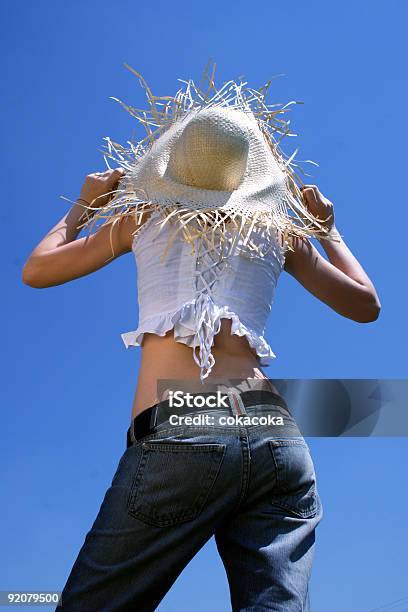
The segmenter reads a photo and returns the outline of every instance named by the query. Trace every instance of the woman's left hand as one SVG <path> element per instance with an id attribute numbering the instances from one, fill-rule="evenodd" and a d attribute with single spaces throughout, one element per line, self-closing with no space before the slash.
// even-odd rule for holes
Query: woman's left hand
<path id="1" fill-rule="evenodd" d="M 121 178 L 124 176 L 125 172 L 123 168 L 116 168 L 116 169 L 103 172 L 96 172 L 87 175 L 81 189 L 79 198 L 87 202 L 93 208 L 97 208 L 102 207 L 107 204 L 111 196 L 109 194 L 116 189 Z"/>
<path id="2" fill-rule="evenodd" d="M 321 193 L 316 185 L 303 185 L 301 189 L 305 203 L 310 213 L 320 221 L 322 226 L 329 230 L 334 226 L 334 210 L 332 202 Z"/>

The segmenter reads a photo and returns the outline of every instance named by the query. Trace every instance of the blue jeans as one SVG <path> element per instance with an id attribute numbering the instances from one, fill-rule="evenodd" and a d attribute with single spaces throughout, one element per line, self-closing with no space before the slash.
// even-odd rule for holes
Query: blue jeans
<path id="1" fill-rule="evenodd" d="M 233 612 L 259 612 L 267 610 L 278 612 L 310 612 L 308 587 L 313 561 L 316 527 L 324 514 L 317 488 L 314 466 L 309 449 L 292 416 L 280 406 L 264 404 L 242 408 L 251 420 L 249 424 L 225 423 L 222 418 L 235 419 L 233 407 L 212 411 L 189 409 L 192 415 L 208 415 L 214 422 L 194 425 L 161 423 L 155 432 L 131 443 L 122 456 L 94 523 L 86 536 L 62 593 L 62 611 L 101 612 L 126 611 L 149 612 L 155 610 L 183 569 L 213 535 L 226 572 Z M 284 426 L 264 422 L 258 417 L 281 416 L 284 412 Z"/>

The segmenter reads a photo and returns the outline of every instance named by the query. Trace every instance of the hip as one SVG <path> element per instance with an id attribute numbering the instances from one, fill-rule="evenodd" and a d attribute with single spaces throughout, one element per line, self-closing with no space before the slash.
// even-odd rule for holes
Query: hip
<path id="1" fill-rule="evenodd" d="M 256 501 L 259 496 L 266 496 L 270 512 L 284 513 L 297 518 L 308 519 L 320 515 L 321 510 L 314 464 L 309 447 L 284 401 L 270 392 L 268 400 L 260 404 L 257 393 L 252 393 L 255 403 L 250 403 L 248 392 L 242 392 L 238 403 L 231 399 L 230 408 L 221 408 L 193 410 L 180 408 L 173 411 L 164 401 L 141 416 L 133 419 L 127 433 L 127 449 L 123 457 L 132 455 L 131 464 L 137 475 L 134 480 L 136 494 L 141 496 L 140 491 L 154 491 L 155 495 L 171 482 L 178 483 L 185 495 L 190 491 L 207 495 L 214 485 L 222 501 L 222 492 L 230 488 L 237 505 L 243 507 Z M 140 487 L 143 481 L 147 489 Z"/>

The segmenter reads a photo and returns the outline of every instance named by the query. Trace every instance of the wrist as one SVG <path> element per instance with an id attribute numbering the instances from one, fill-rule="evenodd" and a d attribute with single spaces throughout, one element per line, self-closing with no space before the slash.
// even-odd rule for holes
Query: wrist
<path id="1" fill-rule="evenodd" d="M 82 223 L 91 219 L 96 211 L 91 207 L 89 202 L 83 198 L 77 198 L 77 199 L 73 208 L 76 209 L 78 216 L 78 223 Z"/>
<path id="2" fill-rule="evenodd" d="M 320 242 L 321 241 L 330 241 L 331 239 L 335 239 L 336 241 L 340 241 L 341 237 L 341 236 L 335 224 L 333 223 L 330 229 L 327 233 L 326 235 L 319 237 Z"/>
<path id="3" fill-rule="evenodd" d="M 81 197 L 78 197 L 76 201 L 77 202 L 81 202 L 87 205 L 88 206 L 90 206 L 90 202 L 87 200 Z"/>

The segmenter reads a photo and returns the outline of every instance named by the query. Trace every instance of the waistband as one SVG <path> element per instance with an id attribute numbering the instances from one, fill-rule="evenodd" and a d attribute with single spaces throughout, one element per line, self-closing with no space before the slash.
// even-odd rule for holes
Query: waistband
<path id="1" fill-rule="evenodd" d="M 179 416 L 187 414 L 192 414 L 211 411 L 226 412 L 233 415 L 242 416 L 246 414 L 245 408 L 253 406 L 264 405 L 278 406 L 282 409 L 280 413 L 295 424 L 293 417 L 283 397 L 268 390 L 250 390 L 239 392 L 235 390 L 221 393 L 220 395 L 216 392 L 190 393 L 192 403 L 198 396 L 206 401 L 202 407 L 187 405 L 177 406 L 171 405 L 170 399 L 164 400 L 144 410 L 133 419 L 127 433 L 127 446 L 131 445 L 136 440 L 156 431 L 159 426 L 169 420 L 170 416 L 175 415 Z"/>

